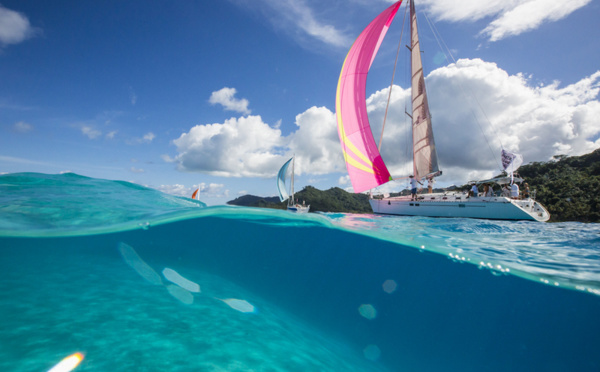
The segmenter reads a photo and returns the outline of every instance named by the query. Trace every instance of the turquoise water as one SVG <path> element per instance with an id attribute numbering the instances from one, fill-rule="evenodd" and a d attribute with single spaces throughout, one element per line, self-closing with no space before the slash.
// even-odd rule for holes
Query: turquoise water
<path id="1" fill-rule="evenodd" d="M 341 214 L 296 215 L 281 211 L 234 207 L 206 207 L 204 203 L 168 195 L 134 184 L 88 178 L 73 174 L 53 175 L 26 173 L 0 175 L 0 371 L 46 371 L 68 355 L 81 351 L 85 357 L 77 371 L 600 371 L 600 228 L 599 224 L 518 222 Z"/>

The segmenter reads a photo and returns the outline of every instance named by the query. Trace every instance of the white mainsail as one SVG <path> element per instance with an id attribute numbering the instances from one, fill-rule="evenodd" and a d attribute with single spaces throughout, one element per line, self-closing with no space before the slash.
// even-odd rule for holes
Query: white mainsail
<path id="1" fill-rule="evenodd" d="M 412 121 L 413 143 L 413 171 L 414 177 L 418 180 L 439 172 L 438 159 L 433 134 L 431 119 L 425 85 L 420 46 L 417 25 L 417 19 L 413 0 L 410 5 L 411 33 L 411 45 L 409 48 L 411 52 L 412 96 Z"/>

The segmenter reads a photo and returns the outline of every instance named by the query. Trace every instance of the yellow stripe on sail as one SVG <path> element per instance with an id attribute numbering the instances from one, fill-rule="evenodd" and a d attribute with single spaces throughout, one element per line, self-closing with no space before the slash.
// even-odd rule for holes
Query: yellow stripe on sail
<path id="1" fill-rule="evenodd" d="M 374 169 L 373 167 L 370 168 L 362 164 L 353 158 L 351 157 L 344 150 L 344 154 L 346 161 L 347 164 L 355 167 L 356 168 L 369 173 L 374 174 L 375 174 Z"/>
<path id="2" fill-rule="evenodd" d="M 366 164 L 366 165 L 360 163 L 356 160 L 350 157 L 348 153 L 343 149 L 343 152 L 346 163 L 355 167 L 361 170 L 374 174 L 373 164 L 369 158 L 364 154 L 347 138 L 343 124 L 340 109 L 341 105 L 340 96 L 340 92 L 342 76 L 344 69 L 346 61 L 344 61 L 344 66 L 342 69 L 342 73 L 340 73 L 336 95 L 336 113 L 338 125 L 338 130 L 343 143 L 345 148 L 349 149 L 349 150 Z"/>

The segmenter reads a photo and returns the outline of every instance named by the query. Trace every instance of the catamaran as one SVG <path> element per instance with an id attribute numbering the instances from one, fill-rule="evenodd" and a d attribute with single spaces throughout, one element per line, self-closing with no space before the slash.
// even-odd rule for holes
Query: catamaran
<path id="1" fill-rule="evenodd" d="M 364 192 L 391 181 L 405 179 L 409 177 L 392 178 L 381 156 L 379 147 L 375 142 L 367 115 L 366 98 L 366 79 L 373 60 L 402 2 L 398 1 L 386 9 L 369 24 L 358 37 L 347 54 L 340 74 L 336 96 L 336 111 L 338 132 L 350 180 L 356 193 Z M 457 192 L 423 194 L 416 196 L 401 196 L 391 197 L 387 194 L 370 197 L 369 201 L 374 213 L 396 215 L 442 217 L 459 217 L 492 219 L 548 221 L 551 215 L 539 202 L 535 201 L 533 193 L 523 198 L 500 195 L 496 193 L 476 194 Z M 420 182 L 443 175 L 438 165 L 438 158 L 435 144 L 423 70 L 414 1 L 410 1 L 410 14 L 411 44 L 408 48 L 411 54 L 411 71 L 412 113 L 408 114 L 412 120 L 413 171 L 411 176 Z M 515 161 L 519 156 L 503 150 L 503 163 L 506 176 L 475 182 L 479 184 L 499 185 L 524 181 L 513 176 L 518 166 Z"/>
<path id="2" fill-rule="evenodd" d="M 277 178 L 277 188 L 279 193 L 280 201 L 282 202 L 287 200 L 287 210 L 294 212 L 305 213 L 309 212 L 310 205 L 300 204 L 295 200 L 294 193 L 294 163 L 295 155 L 285 163 L 279 170 Z M 291 163 L 291 171 L 288 173 L 288 168 Z M 289 179 L 289 189 L 287 185 Z"/>

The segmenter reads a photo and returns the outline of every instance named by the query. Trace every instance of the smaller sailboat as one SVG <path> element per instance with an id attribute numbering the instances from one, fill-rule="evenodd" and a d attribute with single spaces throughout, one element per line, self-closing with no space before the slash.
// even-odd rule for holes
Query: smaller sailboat
<path id="1" fill-rule="evenodd" d="M 283 165 L 279 171 L 277 178 L 277 186 L 279 193 L 280 201 L 282 202 L 287 200 L 287 210 L 294 212 L 305 213 L 309 212 L 310 205 L 305 205 L 305 203 L 299 204 L 300 203 L 294 199 L 294 163 L 295 155 Z M 291 163 L 291 170 L 289 171 L 289 166 Z"/>
<path id="2" fill-rule="evenodd" d="M 198 200 L 200 200 L 200 191 L 198 187 L 193 193 L 191 197 L 191 199 Z"/>

